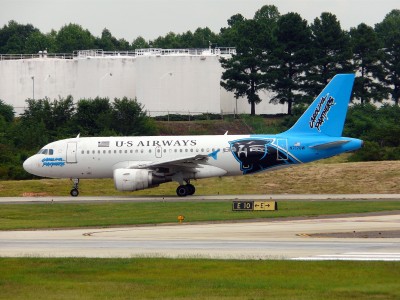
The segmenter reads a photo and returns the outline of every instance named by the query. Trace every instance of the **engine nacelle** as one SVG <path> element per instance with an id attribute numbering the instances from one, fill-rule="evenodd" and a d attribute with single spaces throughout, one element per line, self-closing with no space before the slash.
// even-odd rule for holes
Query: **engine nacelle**
<path id="1" fill-rule="evenodd" d="M 153 175 L 151 170 L 145 169 L 115 169 L 113 175 L 115 188 L 120 191 L 132 191 L 144 189 L 154 186 L 153 181 Z"/>

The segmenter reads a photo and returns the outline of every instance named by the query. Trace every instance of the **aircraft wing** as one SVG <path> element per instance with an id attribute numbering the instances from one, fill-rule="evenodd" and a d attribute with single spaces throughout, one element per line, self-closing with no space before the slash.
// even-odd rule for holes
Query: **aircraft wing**
<path id="1" fill-rule="evenodd" d="M 184 169 L 203 168 L 204 165 L 208 165 L 208 161 L 210 158 L 217 159 L 217 156 L 220 150 L 215 151 L 205 155 L 203 154 L 194 155 L 172 160 L 168 160 L 153 162 L 152 161 L 146 162 L 132 162 L 129 164 L 129 168 L 146 169 L 169 168 L 180 169 Z"/>
<path id="2" fill-rule="evenodd" d="M 170 167 L 177 168 L 202 168 L 202 164 L 203 165 L 207 164 L 208 160 L 211 157 L 208 155 L 196 155 L 173 160 L 169 160 L 153 162 L 149 162 L 149 163 L 141 165 L 140 166 L 139 168 L 148 168 L 152 169 L 161 168 L 172 168 Z"/>

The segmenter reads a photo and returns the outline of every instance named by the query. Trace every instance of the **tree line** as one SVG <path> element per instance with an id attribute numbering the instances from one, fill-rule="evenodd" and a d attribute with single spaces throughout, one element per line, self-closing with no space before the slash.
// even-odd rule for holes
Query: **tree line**
<path id="1" fill-rule="evenodd" d="M 387 99 L 398 106 L 400 97 L 400 9 L 394 9 L 379 23 L 372 27 L 363 23 L 347 31 L 342 29 L 339 21 L 334 14 L 324 12 L 310 24 L 297 13 L 292 12 L 281 15 L 275 5 L 265 5 L 258 10 L 252 19 L 246 19 L 240 14 L 236 14 L 227 20 L 228 26 L 220 29 L 220 33 L 214 33 L 207 27 L 179 34 L 171 32 L 148 42 L 140 36 L 130 42 L 124 39 L 116 39 L 106 27 L 102 32 L 101 37 L 95 37 L 87 30 L 76 24 L 65 25 L 58 31 L 53 30 L 49 33 L 42 33 L 31 24 L 24 25 L 11 21 L 0 29 L 0 53 L 6 54 L 19 53 L 35 53 L 45 49 L 49 52 L 70 53 L 75 50 L 98 49 L 109 51 L 123 51 L 141 48 L 205 48 L 210 45 L 235 47 L 238 53 L 230 59 L 221 59 L 221 64 L 225 70 L 220 83 L 226 90 L 234 92 L 236 98 L 245 97 L 251 105 L 251 114 L 255 114 L 255 105 L 261 101 L 259 94 L 262 90 L 272 91 L 274 95 L 270 102 L 288 104 L 288 114 L 292 114 L 292 109 L 296 104 L 309 103 L 336 73 L 357 73 L 352 97 L 361 103 L 380 102 Z"/>

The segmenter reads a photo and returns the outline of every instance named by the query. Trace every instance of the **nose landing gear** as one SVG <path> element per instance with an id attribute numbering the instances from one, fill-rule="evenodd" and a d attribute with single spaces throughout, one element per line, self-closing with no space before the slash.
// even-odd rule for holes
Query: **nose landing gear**
<path id="1" fill-rule="evenodd" d="M 79 195 L 79 191 L 78 187 L 79 183 L 79 179 L 78 178 L 75 178 L 71 179 L 73 183 L 73 187 L 70 192 L 70 195 L 74 197 L 77 197 Z"/>

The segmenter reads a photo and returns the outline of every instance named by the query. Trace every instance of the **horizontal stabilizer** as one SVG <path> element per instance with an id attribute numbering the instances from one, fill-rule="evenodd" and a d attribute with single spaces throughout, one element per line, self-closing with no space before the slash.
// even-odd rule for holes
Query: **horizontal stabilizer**
<path id="1" fill-rule="evenodd" d="M 327 143 L 317 144 L 310 146 L 310 148 L 320 150 L 324 150 L 333 148 L 338 147 L 347 143 L 351 141 L 345 140 L 339 140 L 337 141 L 329 142 Z"/>

